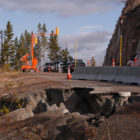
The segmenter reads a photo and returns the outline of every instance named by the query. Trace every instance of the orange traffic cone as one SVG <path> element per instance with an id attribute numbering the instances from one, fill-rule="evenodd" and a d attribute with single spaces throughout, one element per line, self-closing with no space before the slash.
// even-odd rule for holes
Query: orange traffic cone
<path id="1" fill-rule="evenodd" d="M 134 66 L 136 66 L 137 59 L 135 57 L 134 62 Z"/>
<path id="2" fill-rule="evenodd" d="M 90 66 L 90 60 L 87 60 L 87 66 Z"/>
<path id="3" fill-rule="evenodd" d="M 49 64 L 49 73 L 51 70 L 51 68 Z"/>
<path id="4" fill-rule="evenodd" d="M 70 67 L 68 67 L 68 70 L 67 79 L 71 79 L 72 78 L 70 70 Z"/>
<path id="5" fill-rule="evenodd" d="M 112 66 L 115 67 L 115 59 L 113 57 Z"/>
<path id="6" fill-rule="evenodd" d="M 39 69 L 37 69 L 36 72 L 39 72 Z"/>

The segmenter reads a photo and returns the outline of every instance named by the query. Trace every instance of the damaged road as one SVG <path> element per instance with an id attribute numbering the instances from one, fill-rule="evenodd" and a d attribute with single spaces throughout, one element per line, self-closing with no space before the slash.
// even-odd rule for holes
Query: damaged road
<path id="1" fill-rule="evenodd" d="M 12 91 L 16 90 L 23 91 L 16 94 L 8 94 L 8 93 L 0 98 L 0 140 L 7 140 L 11 139 L 15 140 L 19 139 L 20 140 L 79 140 L 96 140 L 112 138 L 114 140 L 118 140 L 119 137 L 114 137 L 116 132 L 114 129 L 119 129 L 123 126 L 124 131 L 129 134 L 131 130 L 135 131 L 135 140 L 139 139 L 139 131 L 140 107 L 139 100 L 133 95 L 137 93 L 125 92 L 117 92 L 99 93 L 95 94 L 95 88 L 84 88 L 80 87 L 68 88 L 64 88 L 63 83 L 64 78 L 60 77 L 60 81 L 54 80 L 44 77 L 39 77 L 34 74 L 27 74 L 27 77 L 23 75 L 23 78 L 29 79 L 30 83 L 22 85 L 19 90 L 16 85 L 7 91 Z M 21 79 L 22 76 L 17 75 L 14 79 L 15 81 Z M 133 140 L 133 134 L 126 139 Z M 132 104 L 132 101 L 137 99 L 137 102 Z M 38 84 L 38 81 L 42 81 L 42 85 Z M 29 88 L 28 84 L 31 85 L 29 90 L 25 88 Z M 129 122 L 130 129 L 127 128 Z M 103 128 L 108 127 L 107 131 Z M 119 140 L 123 140 L 122 136 Z M 120 135 L 123 136 L 123 133 L 122 135 L 120 131 Z M 58 74 L 56 78 L 59 78 Z M 137 94 L 138 98 L 139 96 L 138 92 Z M 53 80 L 55 81 L 53 84 Z M 114 128 L 113 126 L 117 126 Z"/>

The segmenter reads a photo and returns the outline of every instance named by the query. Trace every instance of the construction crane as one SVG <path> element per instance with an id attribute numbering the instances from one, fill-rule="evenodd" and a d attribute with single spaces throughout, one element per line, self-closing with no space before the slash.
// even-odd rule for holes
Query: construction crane
<path id="1" fill-rule="evenodd" d="M 57 32 L 50 34 L 31 34 L 31 59 L 32 57 L 31 66 L 28 60 L 29 54 L 28 53 L 23 56 L 20 60 L 21 61 L 25 62 L 24 63 L 24 64 L 21 68 L 23 72 L 28 71 L 32 71 L 36 72 L 40 70 L 37 69 L 37 64 L 38 62 L 36 57 L 34 57 L 34 44 L 37 44 L 37 38 L 35 38 L 36 36 L 47 35 L 59 35 L 59 29 L 57 26 L 56 31 Z"/>

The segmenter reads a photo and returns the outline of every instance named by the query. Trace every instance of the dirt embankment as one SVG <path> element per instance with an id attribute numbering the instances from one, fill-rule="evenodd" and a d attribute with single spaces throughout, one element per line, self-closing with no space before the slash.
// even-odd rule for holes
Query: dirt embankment
<path id="1" fill-rule="evenodd" d="M 21 93 L 32 91 L 34 91 L 40 89 L 44 89 L 48 87 L 55 86 L 53 85 L 57 86 L 57 85 L 61 86 L 61 84 L 57 82 L 49 80 L 50 79 L 45 78 L 42 76 L 34 75 L 31 73 L 24 73 L 18 72 L 15 72 L 11 73 L 0 73 L 0 97 L 1 97 L 8 94 L 16 94 L 14 95 Z M 47 73 L 46 74 L 47 76 Z"/>

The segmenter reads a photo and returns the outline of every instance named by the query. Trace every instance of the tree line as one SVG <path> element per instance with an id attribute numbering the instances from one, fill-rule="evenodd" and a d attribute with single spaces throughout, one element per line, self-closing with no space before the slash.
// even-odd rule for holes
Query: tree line
<path id="1" fill-rule="evenodd" d="M 15 37 L 13 27 L 10 21 L 8 21 L 6 25 L 6 29 L 0 31 L 0 67 L 1 69 L 5 69 L 5 66 L 7 69 L 14 70 L 20 70 L 21 66 L 22 65 L 24 63 L 19 60 L 27 53 L 31 54 L 31 34 L 34 32 L 28 32 L 26 29 L 19 37 Z M 45 62 L 49 60 L 52 64 L 57 65 L 61 62 L 67 64 L 69 60 L 72 60 L 72 58 L 67 48 L 66 49 L 62 49 L 58 42 L 58 36 L 54 35 L 50 35 L 50 37 L 43 35 L 39 36 L 37 36 L 37 45 L 34 46 L 34 56 L 36 56 L 38 60 L 38 65 L 42 66 L 42 62 Z M 39 23 L 37 27 L 37 32 L 34 33 L 42 34 L 46 34 L 47 32 L 46 24 L 43 24 Z M 31 60 L 31 57 L 29 57 L 29 60 Z M 54 33 L 54 31 L 50 32 L 53 33 Z"/>

